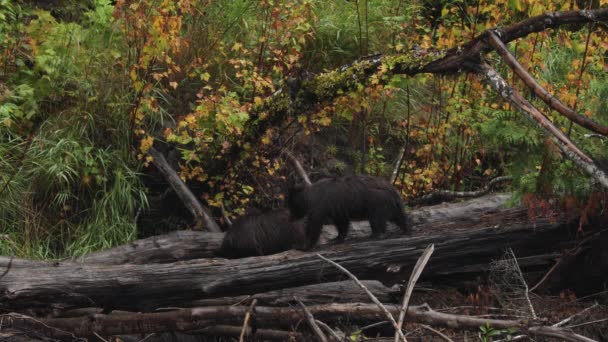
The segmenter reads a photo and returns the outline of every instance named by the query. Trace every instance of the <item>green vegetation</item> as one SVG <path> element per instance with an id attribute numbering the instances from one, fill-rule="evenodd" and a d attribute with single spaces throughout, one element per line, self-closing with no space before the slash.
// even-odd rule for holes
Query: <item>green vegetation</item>
<path id="1" fill-rule="evenodd" d="M 222 201 L 235 215 L 251 204 L 281 200 L 280 186 L 290 172 L 279 157 L 281 150 L 311 135 L 326 143 L 315 162 L 331 159 L 336 172 L 354 171 L 388 176 L 400 149 L 405 147 L 405 157 L 395 184 L 406 198 L 413 198 L 438 189 L 475 190 L 497 175 L 510 174 L 516 178 L 511 188 L 525 201 L 573 198 L 582 203 L 600 189 L 570 162 L 564 161 L 536 127 L 513 110 L 471 74 L 394 76 L 389 72 L 396 63 L 422 63 L 437 58 L 441 54 L 415 55 L 426 49 L 440 51 L 460 45 L 486 29 L 510 24 L 546 10 L 570 10 L 571 1 L 433 1 L 407 2 L 399 0 L 325 1 L 312 0 L 248 1 L 153 0 L 68 2 L 56 10 L 37 8 L 30 2 L 0 0 L 0 252 L 24 257 L 53 258 L 77 255 L 127 242 L 136 236 L 135 217 L 148 206 L 149 191 L 142 176 L 152 170 L 146 153 L 155 141 L 166 141 L 179 150 L 180 177 L 197 186 L 196 194 L 216 210 Z M 607 35 L 604 26 L 591 25 L 582 27 L 567 27 L 531 35 L 508 46 L 532 75 L 566 104 L 603 125 L 608 125 Z M 589 132 L 546 108 L 539 99 L 532 99 L 576 144 L 601 162 L 608 158 L 606 140 L 586 137 Z M 325 72 L 314 84 L 305 80 L 303 85 L 312 87 L 310 94 L 296 93 L 295 109 L 286 93 L 271 97 L 289 81 Z M 516 88 L 525 89 L 495 54 L 489 54 L 490 61 Z M 392 55 L 376 70 L 358 58 L 376 54 Z M 296 110 L 312 93 L 320 101 L 303 112 Z M 336 69 L 346 64 L 359 66 L 346 73 Z M 242 145 L 244 136 L 255 138 Z"/>

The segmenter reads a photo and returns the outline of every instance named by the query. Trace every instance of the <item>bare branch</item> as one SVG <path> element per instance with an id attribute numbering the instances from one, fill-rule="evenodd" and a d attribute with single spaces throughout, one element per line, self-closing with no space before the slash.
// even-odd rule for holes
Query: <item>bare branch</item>
<path id="1" fill-rule="evenodd" d="M 434 251 L 434 244 L 429 244 L 418 260 L 413 269 L 408 282 L 402 303 L 401 309 L 397 326 L 398 331 L 401 331 L 407 309 L 412 292 L 414 287 L 432 254 Z M 395 333 L 395 342 L 397 342 L 399 336 Z"/>
<path id="2" fill-rule="evenodd" d="M 285 154 L 292 163 L 294 166 L 296 170 L 307 186 L 312 184 L 307 174 L 299 161 L 291 152 L 286 149 L 284 151 Z"/>
<path id="3" fill-rule="evenodd" d="M 448 342 L 454 342 L 453 340 L 448 337 L 448 336 L 433 328 L 427 325 L 421 324 L 420 326 L 425 329 L 430 331 L 436 334 Z"/>
<path id="4" fill-rule="evenodd" d="M 152 147 L 148 150 L 148 154 L 153 157 L 153 163 L 161 173 L 165 179 L 170 185 L 196 220 L 202 223 L 206 230 L 213 232 L 221 232 L 220 228 L 214 220 L 208 209 L 203 206 L 177 174 L 170 166 L 162 154 Z"/>
<path id="5" fill-rule="evenodd" d="M 397 323 L 392 315 L 386 308 L 365 286 L 360 282 L 358 278 L 345 268 L 335 262 L 331 260 L 326 258 L 319 254 L 317 254 L 318 257 L 327 262 L 331 264 L 340 270 L 347 275 L 361 287 L 365 291 L 375 304 L 379 307 L 395 328 L 397 333 L 402 339 L 405 342 L 407 341 L 401 330 L 398 326 Z"/>
<path id="6" fill-rule="evenodd" d="M 608 126 L 603 126 L 580 114 L 565 105 L 558 99 L 552 95 L 537 82 L 523 67 L 509 51 L 495 32 L 490 30 L 487 34 L 489 43 L 502 57 L 505 62 L 524 82 L 530 89 L 548 105 L 555 110 L 581 126 L 604 136 L 608 136 Z"/>
<path id="7" fill-rule="evenodd" d="M 510 248 L 509 247 L 509 252 L 511 255 L 514 264 L 518 273 L 520 281 L 524 287 L 524 295 L 528 304 L 533 319 L 537 319 L 537 316 L 533 305 L 530 299 L 529 294 L 529 289 L 522 272 L 516 257 L 512 249 Z"/>
<path id="8" fill-rule="evenodd" d="M 243 342 L 249 325 L 249 321 L 251 316 L 251 313 L 257 303 L 257 299 L 253 299 L 253 300 L 245 316 L 241 332 L 239 339 L 239 342 Z"/>
<path id="9" fill-rule="evenodd" d="M 569 159 L 589 174 L 594 179 L 608 189 L 608 175 L 602 170 L 597 167 L 591 158 L 574 145 L 570 139 L 560 130 L 555 126 L 537 109 L 508 84 L 491 66 L 484 62 L 480 64 L 467 63 L 467 66 L 485 76 L 486 82 L 506 100 L 539 127 L 551 138 L 564 154 Z"/>
<path id="10" fill-rule="evenodd" d="M 592 306 L 588 307 L 581 311 L 574 314 L 559 322 L 552 325 L 552 327 L 559 327 L 563 326 L 574 318 L 583 314 L 591 310 L 599 305 L 596 301 Z"/>
<path id="11" fill-rule="evenodd" d="M 397 177 L 403 161 L 403 159 L 405 155 L 405 145 L 400 148 L 398 155 L 398 158 L 395 163 L 395 165 L 391 174 L 390 183 L 394 184 Z"/>
<path id="12" fill-rule="evenodd" d="M 317 324 L 314 318 L 314 317 L 302 302 L 296 297 L 293 298 L 295 299 L 304 312 L 305 316 L 305 317 L 309 326 L 313 332 L 314 332 L 321 342 L 328 342 L 327 338 L 323 332 Z"/>
<path id="13" fill-rule="evenodd" d="M 334 340 L 338 342 L 343 340 L 332 328 L 323 322 L 319 321 L 320 320 L 315 320 L 315 321 L 318 325 L 322 327 L 331 335 Z"/>

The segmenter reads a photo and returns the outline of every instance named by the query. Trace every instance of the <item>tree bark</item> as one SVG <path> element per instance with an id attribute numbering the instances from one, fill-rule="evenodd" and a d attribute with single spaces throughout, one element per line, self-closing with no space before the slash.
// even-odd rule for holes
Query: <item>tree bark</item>
<path id="1" fill-rule="evenodd" d="M 128 263 L 136 264 L 155 263 L 166 263 L 201 258 L 213 257 L 215 251 L 220 247 L 224 234 L 195 231 L 177 231 L 169 234 L 137 240 L 125 245 L 83 256 L 77 261 L 92 264 L 118 265 Z M 501 209 L 511 196 L 504 193 L 495 193 L 475 199 L 452 203 L 447 203 L 419 208 L 408 212 L 419 231 L 430 231 L 430 224 L 449 225 L 453 227 L 455 223 L 470 228 L 493 224 L 499 224 L 501 218 L 509 219 L 513 214 L 513 209 Z M 348 239 L 368 237 L 371 233 L 370 223 L 366 222 L 352 222 L 352 228 L 349 232 Z M 332 225 L 326 225 L 324 229 L 319 244 L 324 245 L 337 236 L 337 229 Z M 388 232 L 399 232 L 397 227 L 389 225 Z"/>
<path id="2" fill-rule="evenodd" d="M 233 325 L 242 321 L 248 310 L 247 306 L 217 306 L 215 307 L 203 307 L 154 313 L 131 313 L 104 315 L 94 315 L 72 318 L 33 319 L 23 316 L 9 314 L 2 317 L 5 327 L 43 332 L 48 336 L 58 338 L 72 338 L 76 336 L 91 336 L 95 334 L 106 336 L 125 334 L 139 334 L 170 331 L 191 331 L 224 324 Z M 520 331 L 538 335 L 562 338 L 568 341 L 594 341 L 560 328 L 543 326 L 540 322 L 525 319 L 515 320 L 507 320 L 489 319 L 437 312 L 425 306 L 411 306 L 407 309 L 406 321 L 446 327 L 459 330 L 478 330 L 480 326 L 488 325 L 495 329 L 503 329 L 514 328 Z M 384 318 L 383 312 L 374 304 L 351 303 L 308 306 L 310 314 L 322 321 L 328 323 L 340 322 L 347 318 L 349 322 L 357 323 L 376 322 Z M 292 307 L 256 307 L 256 325 L 268 329 L 291 328 L 303 319 L 300 311 Z M 398 315 L 400 311 L 399 305 L 386 305 L 385 308 L 393 315 Z"/>
<path id="3" fill-rule="evenodd" d="M 188 305 L 192 301 L 230 296 L 238 296 L 318 283 L 320 279 L 334 281 L 344 279 L 343 274 L 317 257 L 316 252 L 339 263 L 361 279 L 376 279 L 392 282 L 405 279 L 425 247 L 431 243 L 435 243 L 435 252 L 421 277 L 430 280 L 458 274 L 463 271 L 472 272 L 487 269 L 487 265 L 492 259 L 500 257 L 503 249 L 510 247 L 521 259 L 551 253 L 570 244 L 569 225 L 556 221 L 540 220 L 530 223 L 523 212 L 511 217 L 509 224 L 492 224 L 483 228 L 459 231 L 450 225 L 436 225 L 436 234 L 425 237 L 399 236 L 382 240 L 354 240 L 325 249 L 319 249 L 308 252 L 290 251 L 274 255 L 233 260 L 215 259 L 200 259 L 177 263 L 137 265 L 95 265 L 66 262 L 48 263 L 33 263 L 0 257 L 0 267 L 6 270 L 0 282 L 0 290 L 5 294 L 1 305 L 3 310 L 47 310 L 51 308 L 73 308 L 97 306 L 107 308 L 147 311 L 160 307 Z"/>

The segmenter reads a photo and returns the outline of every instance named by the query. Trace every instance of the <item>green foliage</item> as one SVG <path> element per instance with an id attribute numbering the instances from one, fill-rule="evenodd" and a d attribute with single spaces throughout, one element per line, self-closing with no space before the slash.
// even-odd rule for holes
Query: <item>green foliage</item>
<path id="1" fill-rule="evenodd" d="M 120 55 L 123 43 L 112 27 L 112 5 L 107 0 L 98 0 L 92 10 L 84 13 L 82 20 L 68 23 L 57 20 L 44 10 L 23 11 L 18 15 L 32 18 L 26 26 L 23 22 L 14 25 L 24 36 L 12 46 L 15 56 L 5 61 L 5 71 L 17 64 L 17 73 L 5 73 L 0 76 L 8 88 L 0 99 L 0 129 L 4 133 L 0 143 L 1 186 L 6 187 L 0 194 L 0 224 L 3 234 L 9 237 L 0 247 L 9 254 L 40 258 L 52 258 L 75 255 L 127 242 L 135 236 L 134 218 L 138 210 L 146 205 L 146 196 L 137 170 L 139 166 L 131 152 L 131 136 L 128 131 L 129 92 L 124 92 L 125 74 L 119 69 L 112 70 L 108 63 Z M 25 139 L 31 134 L 33 141 Z"/>
<path id="2" fill-rule="evenodd" d="M 491 342 L 498 338 L 510 341 L 513 339 L 513 335 L 518 331 L 514 328 L 504 329 L 497 329 L 493 328 L 488 324 L 480 327 L 479 338 L 481 342 Z"/>
<path id="3" fill-rule="evenodd" d="M 390 74 L 395 62 L 425 62 L 412 57 L 424 49 L 446 49 L 460 45 L 486 29 L 504 25 L 546 11 L 572 5 L 565 1 L 475 1 L 451 0 L 414 3 L 399 0 L 321 1 L 317 0 L 209 1 L 198 0 L 66 1 L 54 12 L 29 8 L 25 3 L 0 0 L 0 143 L 0 219 L 1 229 L 0 252 L 48 258 L 75 255 L 125 242 L 135 236 L 134 216 L 147 202 L 139 171 L 151 161 L 147 153 L 155 139 L 163 139 L 180 150 L 181 178 L 197 184 L 200 196 L 212 207 L 224 202 L 237 213 L 250 204 L 277 201 L 288 170 L 279 157 L 282 149 L 314 136 L 341 135 L 320 152 L 328 156 L 337 172 L 349 170 L 387 176 L 398 151 L 406 150 L 396 184 L 408 199 L 439 189 L 475 190 L 500 173 L 516 176 L 512 186 L 522 196 L 529 192 L 548 197 L 573 195 L 583 197 L 595 188 L 573 164 L 563 160 L 537 127 L 470 75 L 447 76 L 425 75 L 410 77 Z M 602 124 L 608 124 L 608 77 L 605 71 L 606 33 L 594 25 L 577 31 L 570 28 L 535 34 L 512 43 L 508 47 L 534 76 L 561 101 Z M 522 92 L 588 154 L 601 161 L 608 159 L 605 139 L 588 138 L 588 132 L 549 110 L 528 92 Z M 304 112 L 297 112 L 308 94 L 278 90 L 301 79 L 321 101 Z M 514 88 L 525 89 L 495 55 L 488 57 Z M 360 57 L 377 53 L 393 55 L 379 69 Z M 306 74 L 334 70 L 312 80 Z M 349 73 L 335 68 L 350 63 Z"/>

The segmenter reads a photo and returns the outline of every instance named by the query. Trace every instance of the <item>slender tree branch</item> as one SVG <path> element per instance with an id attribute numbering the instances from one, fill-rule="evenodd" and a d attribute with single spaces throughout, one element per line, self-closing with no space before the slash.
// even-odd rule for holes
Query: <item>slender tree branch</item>
<path id="1" fill-rule="evenodd" d="M 221 230 L 213 218 L 209 210 L 203 206 L 177 174 L 170 166 L 162 154 L 154 148 L 152 146 L 148 151 L 148 153 L 153 159 L 152 163 L 154 164 L 182 201 L 197 221 L 202 222 L 206 230 L 213 232 L 221 232 Z"/>
<path id="2" fill-rule="evenodd" d="M 565 156 L 589 174 L 594 179 L 608 189 L 608 175 L 602 170 L 597 167 L 590 157 L 585 154 L 571 142 L 569 138 L 549 121 L 543 114 L 511 87 L 507 83 L 491 66 L 484 62 L 480 64 L 472 63 L 467 63 L 467 66 L 485 77 L 486 82 L 506 100 L 515 107 L 519 111 L 526 116 L 546 133 L 556 144 Z"/>
<path id="3" fill-rule="evenodd" d="M 294 166 L 296 170 L 307 186 L 312 184 L 307 174 L 299 161 L 290 151 L 286 150 L 283 150 L 285 154 L 292 163 Z"/>
<path id="4" fill-rule="evenodd" d="M 307 322 L 312 331 L 314 332 L 321 342 L 328 342 L 327 338 L 323 332 L 317 324 L 314 318 L 314 317 L 302 302 L 296 297 L 294 297 L 294 298 L 303 311 Z"/>
<path id="5" fill-rule="evenodd" d="M 318 257 L 334 266 L 344 273 L 362 288 L 368 295 L 372 300 L 382 311 L 392 324 L 396 331 L 399 336 L 404 342 L 408 342 L 407 341 L 401 330 L 398 326 L 393 316 L 371 291 L 370 291 L 360 282 L 358 278 L 345 268 L 337 263 L 331 260 L 326 258 L 319 254 L 317 254 Z"/>
<path id="6" fill-rule="evenodd" d="M 430 244 L 425 250 L 417 261 L 413 269 L 408 282 L 404 295 L 398 321 L 397 328 L 400 332 L 402 327 L 409 302 L 414 287 L 432 254 L 434 251 L 434 244 Z M 395 342 L 398 342 L 399 335 L 396 332 L 395 337 Z"/>
<path id="7" fill-rule="evenodd" d="M 601 125 L 586 117 L 578 113 L 565 105 L 558 99 L 552 95 L 537 82 L 523 67 L 509 51 L 495 32 L 490 30 L 487 34 L 489 43 L 502 57 L 505 62 L 524 82 L 530 89 L 549 106 L 579 125 L 601 135 L 608 136 L 608 127 Z"/>
<path id="8" fill-rule="evenodd" d="M 420 326 L 424 329 L 428 330 L 436 334 L 448 342 L 454 342 L 453 340 L 448 337 L 448 336 L 433 328 L 427 325 L 421 324 Z"/>
<path id="9" fill-rule="evenodd" d="M 242 327 L 241 333 L 239 338 L 239 342 L 243 342 L 249 325 L 249 321 L 251 316 L 252 311 L 253 311 L 255 306 L 257 303 L 257 299 L 253 299 L 246 314 L 244 320 Z"/>

